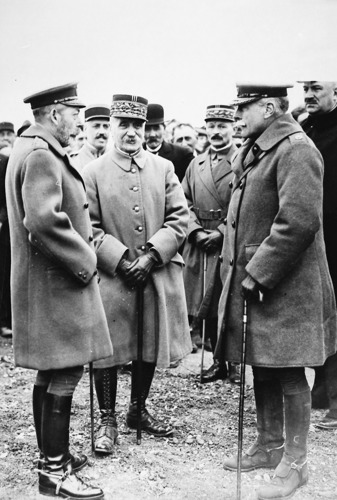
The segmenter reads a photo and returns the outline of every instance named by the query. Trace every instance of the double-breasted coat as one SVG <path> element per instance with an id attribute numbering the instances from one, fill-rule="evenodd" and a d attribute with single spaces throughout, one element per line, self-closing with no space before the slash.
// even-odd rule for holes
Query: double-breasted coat
<path id="1" fill-rule="evenodd" d="M 15 144 L 8 164 L 6 180 L 7 205 L 11 240 L 11 285 L 13 316 L 13 337 L 15 361 L 18 366 L 40 370 L 59 369 L 80 365 L 111 355 L 112 347 L 96 274 L 97 257 L 95 253 L 84 183 L 76 169 L 72 167 L 64 150 L 56 139 L 42 125 L 34 125 L 24 132 Z"/>
<path id="2" fill-rule="evenodd" d="M 107 367 L 126 363 L 137 358 L 137 302 L 136 289 L 128 287 L 116 271 L 120 259 L 125 255 L 131 261 L 142 255 L 153 245 L 160 256 L 161 264 L 153 269 L 147 282 L 144 294 L 144 334 L 143 357 L 144 361 L 154 363 L 159 367 L 167 367 L 171 361 L 180 359 L 191 352 L 191 348 L 182 271 L 183 260 L 178 251 L 185 238 L 188 219 L 188 210 L 182 188 L 174 171 L 172 163 L 142 149 L 132 160 L 114 148 L 103 156 L 87 165 L 82 172 L 86 183 L 98 261 L 98 270 L 101 278 L 100 287 L 114 349 L 113 357 L 96 364 L 97 367 Z"/>
<path id="3" fill-rule="evenodd" d="M 264 303 L 250 300 L 248 311 L 247 364 L 266 367 L 309 366 L 322 365 L 327 357 L 336 351 L 336 304 L 326 258 L 322 227 L 323 167 L 322 158 L 315 146 L 289 114 L 285 114 L 274 121 L 254 143 L 250 140 L 241 147 L 233 161 L 232 166 L 235 176 L 233 191 L 230 203 L 222 253 L 221 274 L 223 289 L 219 304 L 220 335 L 215 355 L 231 361 L 240 362 L 243 301 L 241 294 L 241 283 L 249 273 L 264 289 Z"/>
<path id="4" fill-rule="evenodd" d="M 220 249 L 208 255 L 191 242 L 194 232 L 201 229 L 208 230 L 219 230 L 223 235 L 224 229 L 224 222 L 226 218 L 231 191 L 230 185 L 233 175 L 231 168 L 231 159 L 237 148 L 233 144 L 222 160 L 212 170 L 210 152 L 208 151 L 200 155 L 193 160 L 187 170 L 182 185 L 189 209 L 190 214 L 187 235 L 183 251 L 183 257 L 185 262 L 184 273 L 184 278 L 187 306 L 189 315 L 196 316 L 200 313 L 204 317 L 216 317 L 218 313 L 218 303 L 222 289 L 218 263 Z M 211 290 L 211 294 L 208 298 L 205 307 L 205 311 L 201 312 L 200 307 L 204 297 L 204 268 L 203 263 L 204 255 L 207 260 L 205 290 Z"/>

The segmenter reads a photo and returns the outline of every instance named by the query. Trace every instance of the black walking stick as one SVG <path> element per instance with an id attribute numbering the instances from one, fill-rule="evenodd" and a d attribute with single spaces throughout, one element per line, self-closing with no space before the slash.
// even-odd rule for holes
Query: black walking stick
<path id="1" fill-rule="evenodd" d="M 200 377 L 200 383 L 202 384 L 203 373 L 204 357 L 205 344 L 206 326 L 206 321 L 204 317 L 202 320 L 202 349 L 201 356 Z M 204 251 L 203 256 L 203 298 L 205 297 L 206 291 L 206 284 L 207 262 L 207 255 Z"/>
<path id="2" fill-rule="evenodd" d="M 142 398 L 142 374 L 143 352 L 143 326 L 144 304 L 144 284 L 137 285 L 137 307 L 138 319 L 137 342 L 137 445 L 141 445 L 141 434 L 142 424 L 141 420 Z"/>
<path id="3" fill-rule="evenodd" d="M 94 444 L 94 410 L 93 389 L 93 363 L 89 361 L 89 373 L 90 393 L 90 408 L 91 428 L 91 449 L 94 454 L 95 449 Z"/>
<path id="4" fill-rule="evenodd" d="M 242 339 L 240 369 L 240 387 L 239 410 L 238 437 L 238 443 L 237 466 L 237 500 L 241 500 L 241 470 L 242 454 L 243 432 L 243 422 L 244 404 L 245 382 L 246 353 L 247 327 L 247 320 L 248 306 L 247 299 L 244 297 L 243 306 L 242 329 Z"/>

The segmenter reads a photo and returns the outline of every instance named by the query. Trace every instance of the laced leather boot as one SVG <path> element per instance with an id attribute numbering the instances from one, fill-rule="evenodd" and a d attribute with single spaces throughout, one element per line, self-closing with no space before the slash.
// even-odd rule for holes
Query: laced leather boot
<path id="1" fill-rule="evenodd" d="M 43 405 L 47 389 L 47 387 L 34 385 L 33 392 L 33 412 L 36 434 L 38 447 L 40 451 L 39 459 L 38 464 L 38 469 L 41 469 L 42 465 L 44 461 L 44 456 L 42 452 L 41 432 L 42 424 L 42 417 Z M 70 459 L 73 471 L 76 472 L 81 470 L 88 462 L 86 455 L 68 452 L 68 459 Z"/>
<path id="2" fill-rule="evenodd" d="M 170 425 L 162 423 L 155 419 L 148 411 L 145 404 L 149 393 L 155 369 L 155 364 L 143 362 L 142 371 L 141 418 L 141 428 L 147 433 L 156 437 L 166 437 L 172 435 L 174 431 Z M 127 426 L 133 429 L 137 429 L 137 363 L 133 361 L 132 372 L 131 395 L 131 400 L 126 417 Z"/>
<path id="3" fill-rule="evenodd" d="M 42 420 L 42 431 L 41 436 L 42 446 L 42 450 L 44 457 L 42 468 L 38 470 L 39 474 L 39 492 L 44 495 L 61 497 L 71 500 L 100 500 L 104 498 L 103 492 L 100 488 L 89 485 L 84 482 L 76 476 L 72 469 L 68 448 L 69 444 L 69 429 L 70 415 L 72 396 L 59 396 L 52 394 L 46 393 L 43 409 Z"/>
<path id="4" fill-rule="evenodd" d="M 110 367 L 112 368 L 99 369 L 95 370 L 95 387 L 101 415 L 101 419 L 95 443 L 95 452 L 102 454 L 112 454 L 118 437 L 117 423 L 115 413 L 115 407 L 117 387 L 117 367 Z"/>

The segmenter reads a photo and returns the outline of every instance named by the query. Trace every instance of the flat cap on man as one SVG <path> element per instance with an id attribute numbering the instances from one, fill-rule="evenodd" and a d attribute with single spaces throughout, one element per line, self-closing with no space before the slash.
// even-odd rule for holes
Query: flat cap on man
<path id="1" fill-rule="evenodd" d="M 84 114 L 85 114 L 85 121 L 87 122 L 93 120 L 107 120 L 107 122 L 110 118 L 110 111 L 109 107 L 103 104 L 97 104 L 86 107 Z"/>
<path id="2" fill-rule="evenodd" d="M 158 104 L 151 103 L 148 105 L 147 120 L 147 125 L 155 125 L 164 124 L 164 109 L 162 105 Z"/>
<path id="3" fill-rule="evenodd" d="M 206 116 L 205 121 L 216 120 L 227 121 L 234 122 L 234 118 L 236 109 L 234 106 L 217 104 L 218 105 L 211 105 L 207 106 L 206 111 Z"/>
<path id="4" fill-rule="evenodd" d="M 112 103 L 110 111 L 110 116 L 114 117 L 123 118 L 133 118 L 142 120 L 146 122 L 147 114 L 148 100 L 142 97 L 133 95 L 125 94 L 114 94 L 113 97 Z"/>
<path id="5" fill-rule="evenodd" d="M 289 83 L 280 83 L 276 84 L 268 83 L 237 83 L 237 98 L 233 100 L 232 104 L 236 105 L 240 105 L 253 102 L 263 98 L 272 97 L 287 97 L 287 89 L 293 87 L 293 84 Z"/>
<path id="6" fill-rule="evenodd" d="M 0 131 L 9 131 L 14 133 L 14 125 L 10 122 L 0 122 Z"/>
<path id="7" fill-rule="evenodd" d="M 77 82 L 75 83 L 70 83 L 63 85 L 47 89 L 29 96 L 24 99 L 24 103 L 30 103 L 33 110 L 42 107 L 54 104 L 62 104 L 66 106 L 70 106 L 80 108 L 84 108 L 85 104 L 78 99 L 77 92 Z"/>

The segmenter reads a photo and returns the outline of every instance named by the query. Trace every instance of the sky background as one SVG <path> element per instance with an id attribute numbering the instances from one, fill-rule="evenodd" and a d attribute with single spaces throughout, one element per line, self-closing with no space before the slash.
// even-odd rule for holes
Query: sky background
<path id="1" fill-rule="evenodd" d="M 235 81 L 289 81 L 296 84 L 289 96 L 292 108 L 302 103 L 302 89 L 296 80 L 337 80 L 337 0 L 0 0 L 0 121 L 12 121 L 17 129 L 25 119 L 33 120 L 29 105 L 23 104 L 23 98 L 46 88 L 74 81 L 79 82 L 78 94 L 86 104 L 103 103 L 110 105 L 114 93 L 136 94 L 163 105 L 165 109 L 165 119 L 175 118 L 200 127 L 203 123 L 206 105 L 224 103 L 235 97 Z"/>

